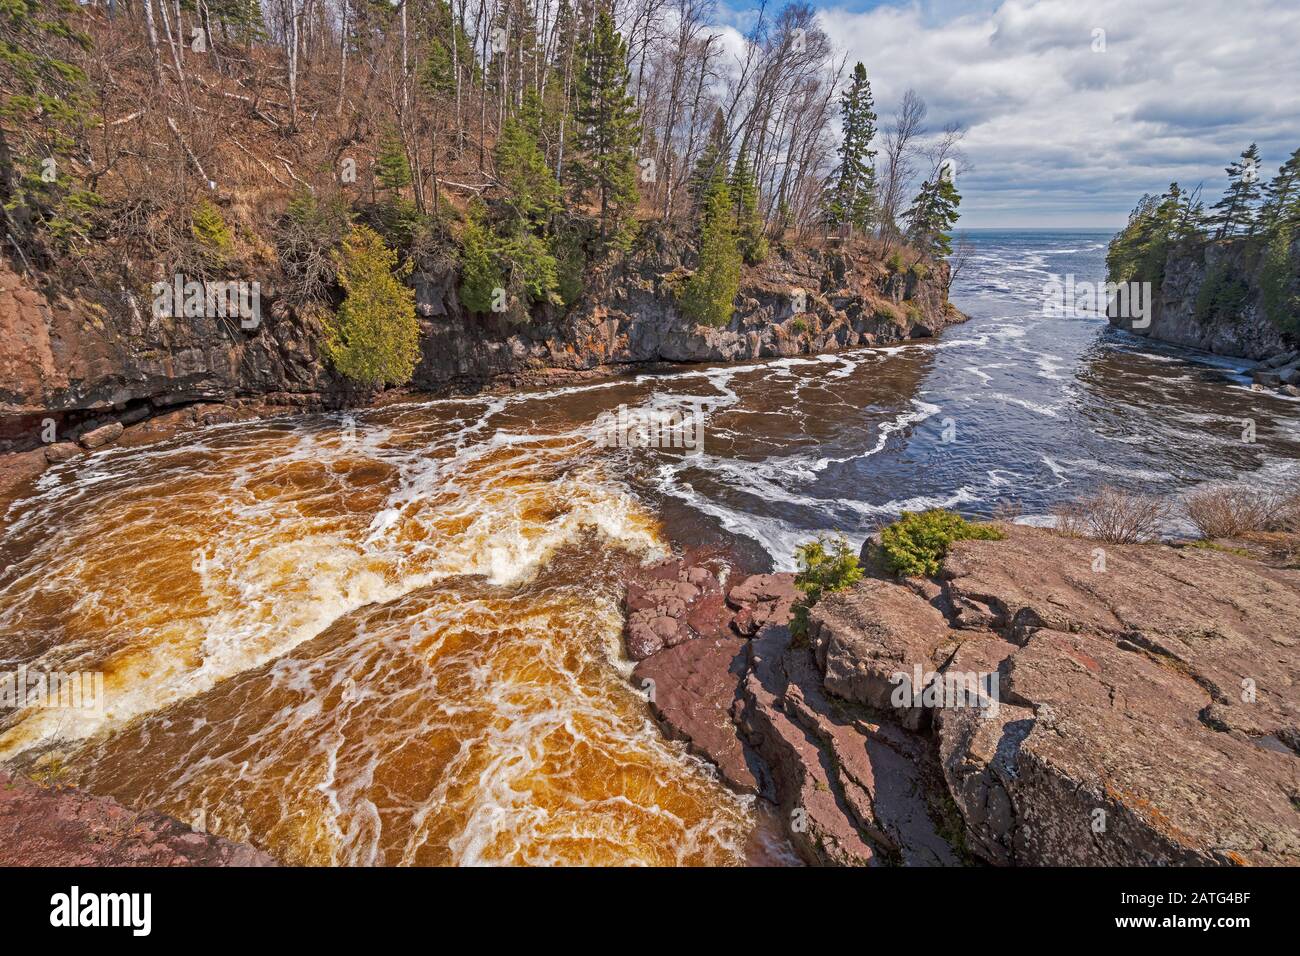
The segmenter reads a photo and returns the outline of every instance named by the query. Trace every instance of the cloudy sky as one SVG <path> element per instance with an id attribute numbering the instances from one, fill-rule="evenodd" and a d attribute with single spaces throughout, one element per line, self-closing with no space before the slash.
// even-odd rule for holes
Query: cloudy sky
<path id="1" fill-rule="evenodd" d="M 1300 144 L 1300 0 L 1008 0 L 1004 2 L 814 0 L 829 36 L 852 57 L 866 64 L 883 126 L 909 85 L 927 100 L 932 128 L 956 120 L 968 129 L 964 150 L 973 167 L 959 178 L 964 225 L 971 227 L 1119 226 L 1143 192 L 1163 190 L 1173 179 L 1188 187 L 1204 182 L 1204 194 L 1215 202 L 1226 181 L 1223 168 L 1253 140 L 1260 145 L 1266 177 Z M 725 17 L 743 30 L 753 0 L 731 0 Z"/>

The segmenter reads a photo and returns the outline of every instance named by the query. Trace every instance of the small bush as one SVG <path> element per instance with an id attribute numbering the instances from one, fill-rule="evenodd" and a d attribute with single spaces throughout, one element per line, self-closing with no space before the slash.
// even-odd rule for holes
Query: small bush
<path id="1" fill-rule="evenodd" d="M 790 324 L 790 328 L 793 333 L 797 335 L 801 335 L 808 331 L 808 326 L 805 320 L 797 317 Z"/>
<path id="2" fill-rule="evenodd" d="M 204 198 L 195 207 L 191 216 L 191 233 L 206 253 L 218 264 L 224 262 L 233 251 L 233 236 L 218 208 Z"/>
<path id="3" fill-rule="evenodd" d="M 877 321 L 889 323 L 898 323 L 902 321 L 903 315 L 902 311 L 896 306 L 891 303 L 883 302 L 876 305 L 874 315 Z"/>
<path id="4" fill-rule="evenodd" d="M 283 277 L 286 300 L 296 306 L 325 302 L 330 295 L 337 278 L 337 265 L 332 254 L 351 227 L 350 216 L 345 204 L 336 196 L 322 202 L 310 193 L 303 191 L 291 201 L 285 214 L 277 223 L 274 238 L 276 251 Z"/>
<path id="5" fill-rule="evenodd" d="M 904 271 L 905 268 L 901 252 L 896 250 L 889 255 L 886 261 L 886 266 L 891 274 L 898 274 Z"/>
<path id="6" fill-rule="evenodd" d="M 1235 538 L 1249 533 L 1277 530 L 1285 523 L 1288 509 L 1285 502 L 1276 496 L 1239 488 L 1212 488 L 1191 495 L 1186 502 L 1187 515 L 1206 539 Z"/>
<path id="7" fill-rule="evenodd" d="M 328 326 L 327 352 L 336 369 L 349 379 L 369 386 L 403 384 L 411 379 L 419 355 L 419 327 L 414 308 L 414 291 L 400 280 L 410 269 L 397 270 L 397 254 L 386 246 L 377 232 L 360 224 L 352 229 L 335 256 L 339 282 L 345 292 L 345 298 L 334 320 Z"/>
<path id="8" fill-rule="evenodd" d="M 843 535 L 821 536 L 815 541 L 799 546 L 795 551 L 800 569 L 795 578 L 795 584 L 804 594 L 804 598 L 795 608 L 791 629 L 797 635 L 806 634 L 808 611 L 824 594 L 844 590 L 861 580 L 862 573 L 857 556 Z"/>
<path id="9" fill-rule="evenodd" d="M 1103 486 L 1097 493 L 1088 498 L 1055 509 L 1058 531 L 1068 535 L 1094 538 L 1108 543 L 1119 544 L 1139 543 L 1157 537 L 1164 523 L 1172 517 L 1173 509 L 1162 499 L 1136 494 L 1110 486 Z"/>
<path id="10" fill-rule="evenodd" d="M 917 513 L 904 512 L 901 518 L 884 529 L 881 534 L 881 543 L 887 566 L 894 573 L 906 576 L 933 576 L 939 572 L 941 562 L 953 542 L 966 539 L 998 540 L 1004 537 L 1004 533 L 992 525 L 972 523 L 952 512 L 940 508 Z"/>

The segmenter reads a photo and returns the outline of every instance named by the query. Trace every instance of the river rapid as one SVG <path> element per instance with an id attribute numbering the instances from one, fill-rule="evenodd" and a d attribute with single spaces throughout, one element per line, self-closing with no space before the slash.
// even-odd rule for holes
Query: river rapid
<path id="1" fill-rule="evenodd" d="M 975 232 L 975 251 L 952 288 L 953 301 L 973 318 L 929 342 L 729 366 L 677 366 L 600 382 L 500 396 L 462 397 L 218 427 L 146 448 L 117 448 L 51 468 L 10 510 L 0 546 L 0 670 L 103 672 L 103 708 L 0 711 L 0 761 L 54 768 L 65 780 L 260 846 L 286 862 L 313 864 L 728 864 L 792 862 L 767 815 L 656 729 L 621 651 L 620 577 L 627 566 L 688 545 L 721 545 L 746 569 L 793 568 L 793 547 L 826 529 L 860 537 L 902 511 L 941 506 L 986 516 L 1012 505 L 1028 522 L 1104 483 L 1170 496 L 1221 480 L 1280 487 L 1300 474 L 1300 402 L 1250 390 L 1241 363 L 1162 348 L 1110 330 L 1102 316 L 1044 311 L 1043 287 L 1053 276 L 1103 279 L 1103 232 Z M 599 416 L 620 409 L 682 413 L 701 425 L 699 449 L 610 447 Z"/>

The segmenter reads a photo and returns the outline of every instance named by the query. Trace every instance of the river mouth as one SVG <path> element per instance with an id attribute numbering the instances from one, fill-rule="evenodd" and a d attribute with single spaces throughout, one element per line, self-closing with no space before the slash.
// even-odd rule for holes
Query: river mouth
<path id="1" fill-rule="evenodd" d="M 760 807 L 728 790 L 707 766 L 661 736 L 627 674 L 621 646 L 620 581 L 625 567 L 686 545 L 722 545 L 746 569 L 792 568 L 795 545 L 826 529 L 858 537 L 904 510 L 943 506 L 981 515 L 1014 503 L 1029 521 L 1105 482 L 1163 495 L 1226 479 L 1265 485 L 1293 481 L 1300 456 L 1300 404 L 1248 390 L 1233 363 L 1156 348 L 1108 331 L 1103 319 L 1042 316 L 1038 291 L 1053 274 L 1100 279 L 1102 234 L 977 234 L 977 270 L 952 295 L 972 319 L 930 342 L 725 367 L 690 367 L 503 396 L 416 401 L 353 413 L 230 425 L 148 448 L 115 449 L 52 468 L 12 510 L 0 551 L 0 668 L 104 673 L 103 709 L 10 712 L 0 720 L 0 760 L 59 762 L 71 782 L 262 847 L 286 862 L 313 864 L 737 864 L 793 861 Z M 622 409 L 699 414 L 701 448 L 619 447 L 602 440 L 601 415 Z"/>

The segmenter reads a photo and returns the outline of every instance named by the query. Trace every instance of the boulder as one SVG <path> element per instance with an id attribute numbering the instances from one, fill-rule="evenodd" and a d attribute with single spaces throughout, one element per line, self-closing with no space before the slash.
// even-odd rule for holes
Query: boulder
<path id="1" fill-rule="evenodd" d="M 748 660 L 745 640 L 732 636 L 714 636 L 686 642 L 657 652 L 637 665 L 633 673 L 633 683 L 648 696 L 652 712 L 669 738 L 684 741 L 693 752 L 711 761 L 727 784 L 740 792 L 771 794 L 771 787 L 761 763 L 742 740 L 730 715 Z"/>
<path id="2" fill-rule="evenodd" d="M 825 865 L 871 865 L 888 861 L 909 865 L 949 865 L 959 862 L 958 854 L 939 831 L 934 819 L 941 814 L 931 798 L 941 792 L 938 769 L 923 739 L 899 727 L 883 723 L 859 708 L 829 700 L 823 689 L 821 675 L 810 649 L 793 640 L 787 627 L 768 626 L 751 643 L 750 669 L 742 686 L 738 718 L 747 735 L 771 768 L 780 810 L 791 843 L 806 862 Z"/>
<path id="3" fill-rule="evenodd" d="M 1260 363 L 1260 367 L 1267 369 L 1276 369 L 1295 364 L 1300 358 L 1300 351 L 1290 350 L 1281 352 L 1266 359 Z"/>
<path id="4" fill-rule="evenodd" d="M 122 435 L 124 428 L 121 422 L 112 422 L 84 433 L 79 440 L 81 445 L 87 449 L 96 449 L 115 441 Z"/>
<path id="5" fill-rule="evenodd" d="M 928 720 L 925 709 L 912 703 L 918 701 L 925 685 L 914 686 L 918 669 L 923 676 L 934 672 L 947 658 L 958 641 L 943 613 L 923 600 L 908 586 L 867 578 L 856 587 L 826 596 L 811 610 L 809 636 L 825 678 L 825 689 L 838 697 L 884 711 L 892 711 L 902 725 L 916 731 Z M 894 705 L 896 689 L 908 700 L 901 708 Z"/>
<path id="6" fill-rule="evenodd" d="M 944 709 L 937 718 L 940 753 L 950 790 L 968 825 L 972 846 L 993 862 L 1038 865 L 1134 865 L 1295 864 L 1300 861 L 1300 816 L 1293 802 L 1298 794 L 1300 759 L 1209 727 L 1198 717 L 1210 697 L 1196 681 L 1178 668 L 1091 635 L 1039 629 L 1009 655 L 1003 703 L 994 719 L 971 709 Z"/>
<path id="7" fill-rule="evenodd" d="M 732 627 L 743 636 L 752 636 L 767 624 L 780 625 L 787 624 L 791 619 L 795 603 L 802 598 L 802 592 L 794 585 L 794 575 L 789 573 L 761 574 L 748 576 L 731 588 L 727 595 L 727 603 L 737 611 L 732 620 Z"/>
<path id="8" fill-rule="evenodd" d="M 47 461 L 52 464 L 66 461 L 76 457 L 83 453 L 81 448 L 74 442 L 60 442 L 46 446 L 44 454 Z"/>
<path id="9" fill-rule="evenodd" d="M 1253 737 L 1276 737 L 1300 753 L 1300 605 L 1300 571 L 1276 569 L 1207 549 L 1175 548 L 1162 545 L 1114 545 L 1059 535 L 1040 529 L 1009 525 L 1005 541 L 957 541 L 943 564 L 944 585 L 960 627 L 990 627 L 1018 644 L 1037 628 L 1098 635 L 1126 650 L 1158 659 L 1187 674 L 1209 693 L 1209 716 L 1217 725 Z M 1104 552 L 1104 571 L 1094 571 L 1098 551 Z"/>
<path id="10" fill-rule="evenodd" d="M 628 655 L 634 660 L 643 660 L 660 651 L 700 637 L 714 637 L 729 634 L 730 613 L 723 598 L 721 584 L 716 569 L 681 558 L 672 558 L 634 569 L 627 585 L 624 601 L 625 623 L 624 637 Z"/>

